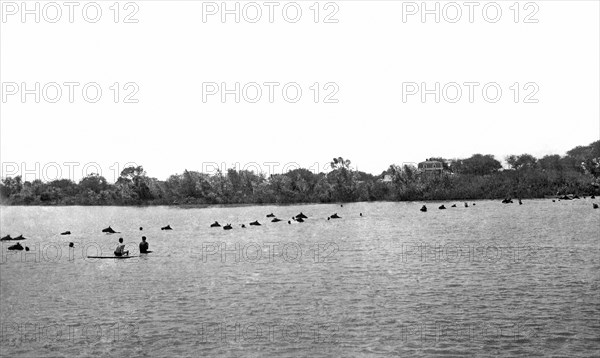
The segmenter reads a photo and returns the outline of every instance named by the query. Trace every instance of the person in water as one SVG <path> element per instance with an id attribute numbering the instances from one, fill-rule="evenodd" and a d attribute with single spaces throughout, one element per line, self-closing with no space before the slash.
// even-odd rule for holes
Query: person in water
<path id="1" fill-rule="evenodd" d="M 125 244 L 123 244 L 123 238 L 119 238 L 119 243 L 116 249 L 115 248 L 114 255 L 117 256 L 129 256 L 129 251 L 125 251 Z"/>
<path id="2" fill-rule="evenodd" d="M 142 236 L 142 241 L 139 245 L 139 249 L 140 253 L 147 253 L 148 251 L 149 245 L 147 241 L 146 243 L 146 237 L 144 236 Z"/>

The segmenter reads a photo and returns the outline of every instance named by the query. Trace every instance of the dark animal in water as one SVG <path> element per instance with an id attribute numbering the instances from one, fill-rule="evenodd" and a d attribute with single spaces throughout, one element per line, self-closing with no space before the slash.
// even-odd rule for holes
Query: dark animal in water
<path id="1" fill-rule="evenodd" d="M 117 232 L 109 226 L 109 227 L 102 230 L 103 233 L 110 233 L 108 234 L 119 233 Z"/>
<path id="2" fill-rule="evenodd" d="M 465 202 L 464 205 L 464 207 L 469 207 L 468 203 Z"/>
<path id="3" fill-rule="evenodd" d="M 450 207 L 457 207 L 456 204 L 454 204 Z"/>
<path id="4" fill-rule="evenodd" d="M 70 248 L 74 247 L 74 243 L 72 242 L 70 242 L 69 245 L 69 247 L 72 247 Z"/>
<path id="5" fill-rule="evenodd" d="M 445 209 L 447 208 L 443 205 L 442 204 L 439 208 L 440 210 Z"/>
<path id="6" fill-rule="evenodd" d="M 253 221 L 255 222 L 252 222 L 248 225 L 255 226 L 261 226 L 261 224 L 257 221 Z"/>
<path id="7" fill-rule="evenodd" d="M 519 205 L 522 205 L 523 204 L 521 199 L 518 200 Z"/>
<path id="8" fill-rule="evenodd" d="M 307 219 L 308 217 L 301 212 L 297 215 L 296 214 L 296 218 L 298 218 Z"/>
<path id="9" fill-rule="evenodd" d="M 593 209 L 598 209 L 599 208 L 598 204 L 594 203 L 593 204 Z"/>
<path id="10" fill-rule="evenodd" d="M 161 228 L 161 230 L 174 230 L 169 226 L 171 225 L 167 225 L 167 226 Z"/>
<path id="11" fill-rule="evenodd" d="M 246 228 L 245 224 L 241 224 L 241 228 Z"/>
<path id="12" fill-rule="evenodd" d="M 329 218 L 334 219 L 341 219 L 341 217 L 336 213 L 335 213 Z"/>
<path id="13" fill-rule="evenodd" d="M 265 216 L 268 218 L 271 218 L 276 216 L 272 213 L 269 214 Z"/>
<path id="14" fill-rule="evenodd" d="M 25 238 L 21 235 L 20 235 L 17 237 L 13 238 L 9 235 L 6 236 L 0 239 L 0 241 L 15 241 L 24 240 L 27 238 Z"/>
<path id="15" fill-rule="evenodd" d="M 64 231 L 66 232 L 63 232 L 59 235 L 69 235 L 72 233 L 69 231 Z"/>
<path id="16" fill-rule="evenodd" d="M 283 220 L 276 218 L 275 218 L 270 221 L 272 222 L 279 222 Z"/>
<path id="17" fill-rule="evenodd" d="M 214 223 L 209 226 L 211 227 L 221 227 L 221 226 L 216 220 Z"/>
<path id="18" fill-rule="evenodd" d="M 296 221 L 302 223 L 304 222 L 304 219 L 300 218 L 297 218 Z"/>
<path id="19" fill-rule="evenodd" d="M 592 194 L 591 199 L 595 199 L 595 196 L 593 195 Z"/>
<path id="20" fill-rule="evenodd" d="M 425 206 L 424 204 L 420 210 L 422 212 L 426 212 L 427 210 L 426 204 Z"/>
<path id="21" fill-rule="evenodd" d="M 231 230 L 232 228 L 231 224 L 228 224 L 222 227 L 224 228 L 222 229 L 227 230 Z"/>
<path id="22" fill-rule="evenodd" d="M 506 198 L 502 200 L 502 203 L 506 204 L 510 203 L 514 203 L 513 202 L 511 198 Z"/>
<path id="23" fill-rule="evenodd" d="M 14 245 L 8 247 L 8 250 L 17 250 L 19 251 L 23 250 L 23 245 L 22 247 L 20 243 L 18 243 Z"/>

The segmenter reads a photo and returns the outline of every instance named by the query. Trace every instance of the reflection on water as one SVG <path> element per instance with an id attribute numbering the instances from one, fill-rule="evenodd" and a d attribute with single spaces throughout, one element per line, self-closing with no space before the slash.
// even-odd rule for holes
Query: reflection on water
<path id="1" fill-rule="evenodd" d="M 1 235 L 24 235 L 31 252 L 8 252 L 3 241 L 0 265 L 0 291 L 1 356 L 222 356 L 358 356 L 378 354 L 408 356 L 549 356 L 595 356 L 600 348 L 600 299 L 599 210 L 594 211 L 590 200 L 552 203 L 548 200 L 532 200 L 521 206 L 481 200 L 476 206 L 452 208 L 419 212 L 422 203 L 363 203 L 339 205 L 265 206 L 202 209 L 98 207 L 1 207 Z M 120 236 L 135 256 L 142 235 L 147 236 L 153 253 L 126 260 L 91 260 L 86 255 L 111 255 Z M 306 222 L 287 224 L 287 220 L 301 211 L 310 217 Z M 233 231 L 208 227 L 214 221 L 233 224 Z M 121 234 L 105 235 L 100 230 L 110 225 Z M 285 221 L 273 223 L 264 216 L 272 212 Z M 251 227 L 247 224 L 257 219 L 264 225 Z M 326 220 L 335 211 L 341 220 Z M 168 223 L 174 231 L 160 231 Z M 58 235 L 69 229 L 71 236 Z"/>

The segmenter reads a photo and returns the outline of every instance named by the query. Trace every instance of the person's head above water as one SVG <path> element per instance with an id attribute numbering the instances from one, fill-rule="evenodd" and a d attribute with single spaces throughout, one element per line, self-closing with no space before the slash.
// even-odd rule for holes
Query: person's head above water
<path id="1" fill-rule="evenodd" d="M 144 236 L 142 236 L 142 241 L 146 241 L 146 237 Z"/>
<path id="2" fill-rule="evenodd" d="M 123 242 L 123 238 L 119 238 L 119 243 L 122 243 Z"/>

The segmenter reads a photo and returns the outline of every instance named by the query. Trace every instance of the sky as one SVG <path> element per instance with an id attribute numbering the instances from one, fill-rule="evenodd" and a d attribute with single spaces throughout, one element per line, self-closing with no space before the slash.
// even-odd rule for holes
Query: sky
<path id="1" fill-rule="evenodd" d="M 333 157 L 345 157 L 358 170 L 379 174 L 391 164 L 416 163 L 430 157 L 463 158 L 476 153 L 492 154 L 502 161 L 508 154 L 561 154 L 578 145 L 586 145 L 600 138 L 600 9 L 598 1 L 519 1 L 474 2 L 468 7 L 465 2 L 429 1 L 425 10 L 420 2 L 384 1 L 319 1 L 273 2 L 228 1 L 225 10 L 220 2 L 146 0 L 122 1 L 75 2 L 72 8 L 51 1 L 27 1 L 27 10 L 18 2 L 1 1 L 0 38 L 0 156 L 2 177 L 21 175 L 27 180 L 67 178 L 77 180 L 91 172 L 98 172 L 113 182 L 122 168 L 132 163 L 143 166 L 149 175 L 162 180 L 186 169 L 213 173 L 216 167 L 250 169 L 273 175 L 300 166 L 316 171 L 324 170 Z"/>

